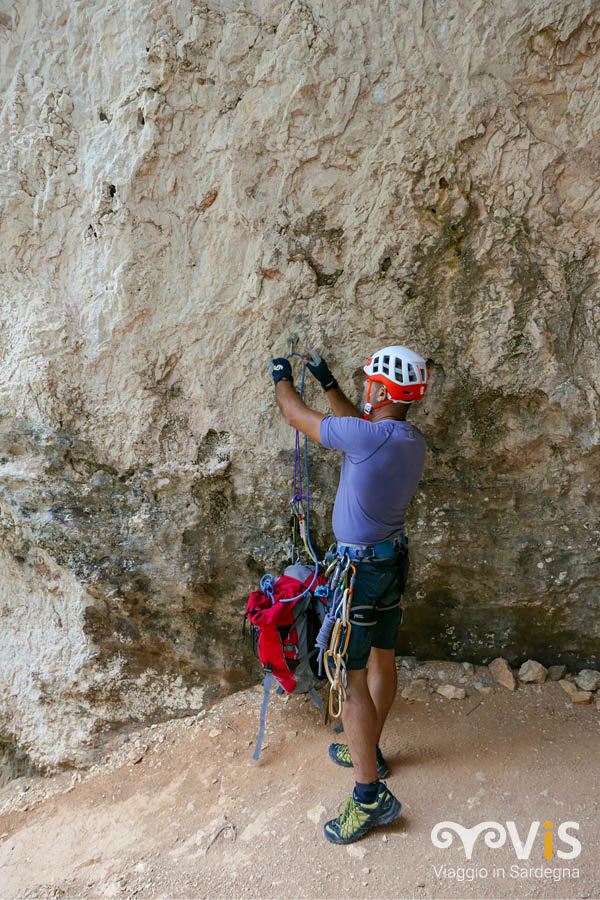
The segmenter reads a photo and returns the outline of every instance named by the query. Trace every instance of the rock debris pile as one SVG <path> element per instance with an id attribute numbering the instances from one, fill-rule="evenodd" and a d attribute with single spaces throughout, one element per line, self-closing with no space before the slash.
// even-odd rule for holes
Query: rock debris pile
<path id="1" fill-rule="evenodd" d="M 547 668 L 535 660 L 528 659 L 515 671 L 505 658 L 497 657 L 487 667 L 475 666 L 470 662 L 426 662 L 419 664 L 415 656 L 404 656 L 397 659 L 399 670 L 408 670 L 412 680 L 400 691 L 403 699 L 427 701 L 434 692 L 448 699 L 464 699 L 475 691 L 484 696 L 494 692 L 497 685 L 514 692 L 520 685 L 541 685 L 547 681 L 557 682 L 567 694 L 571 704 L 591 704 L 600 685 L 600 670 L 582 669 L 576 674 L 568 672 L 566 665 L 552 665 Z M 596 707 L 600 710 L 600 692 L 595 698 Z M 458 685 L 445 681 L 449 676 L 458 681 Z"/>

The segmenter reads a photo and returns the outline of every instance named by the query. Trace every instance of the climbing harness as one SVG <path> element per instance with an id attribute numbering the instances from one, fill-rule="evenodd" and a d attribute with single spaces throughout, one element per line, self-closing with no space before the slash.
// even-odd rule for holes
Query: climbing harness
<path id="1" fill-rule="evenodd" d="M 353 595 L 357 574 L 357 567 L 362 561 L 393 556 L 401 548 L 407 550 L 407 537 L 402 533 L 393 538 L 370 546 L 339 543 L 331 547 L 326 557 L 336 548 L 336 557 L 325 572 L 326 577 L 333 570 L 328 586 L 328 592 L 332 600 L 316 640 L 316 645 L 319 649 L 319 675 L 324 670 L 330 686 L 328 708 L 328 714 L 333 718 L 340 718 L 346 697 L 347 683 L 346 656 L 352 629 L 351 615 Z M 402 597 L 397 605 L 402 607 Z M 361 624 L 375 624 L 362 622 Z"/>

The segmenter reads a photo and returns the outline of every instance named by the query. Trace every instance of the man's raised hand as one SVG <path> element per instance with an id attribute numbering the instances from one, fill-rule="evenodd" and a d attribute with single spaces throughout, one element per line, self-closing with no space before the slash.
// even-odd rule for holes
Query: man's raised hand
<path id="1" fill-rule="evenodd" d="M 267 361 L 267 366 L 275 384 L 282 380 L 290 381 L 293 385 L 293 379 L 291 366 L 289 362 L 286 358 L 277 358 Z"/>
<path id="2" fill-rule="evenodd" d="M 325 392 L 338 387 L 338 383 L 332 374 L 327 364 L 314 349 L 306 348 L 304 352 L 304 358 L 308 369 L 320 383 Z"/>

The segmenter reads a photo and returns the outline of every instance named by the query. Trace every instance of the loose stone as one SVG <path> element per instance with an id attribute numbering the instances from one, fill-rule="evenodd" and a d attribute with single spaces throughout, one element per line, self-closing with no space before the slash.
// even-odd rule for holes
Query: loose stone
<path id="1" fill-rule="evenodd" d="M 510 690 L 515 690 L 516 686 L 514 675 L 510 666 L 507 660 L 501 657 L 498 657 L 491 662 L 488 666 L 490 672 L 498 683 Z"/>
<path id="2" fill-rule="evenodd" d="M 523 682 L 543 683 L 546 679 L 548 671 L 542 664 L 534 660 L 529 659 L 522 664 L 518 673 L 519 679 Z"/>

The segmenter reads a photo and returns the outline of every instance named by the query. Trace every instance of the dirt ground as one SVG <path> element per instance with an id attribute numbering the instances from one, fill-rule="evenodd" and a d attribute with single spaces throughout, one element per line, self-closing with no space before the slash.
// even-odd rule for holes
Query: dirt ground
<path id="1" fill-rule="evenodd" d="M 380 744 L 393 772 L 386 782 L 403 804 L 401 818 L 349 846 L 330 845 L 321 830 L 353 788 L 352 770 L 333 766 L 326 752 L 334 732 L 306 696 L 274 696 L 269 711 L 265 745 L 258 763 L 252 760 L 263 690 L 256 688 L 230 696 L 199 717 L 161 724 L 117 739 L 105 761 L 86 773 L 15 779 L 0 792 L 0 898 L 149 898 L 425 898 L 600 898 L 600 839 L 598 826 L 600 797 L 600 710 L 597 705 L 575 706 L 558 683 L 520 684 L 514 693 L 497 684 L 490 694 L 479 693 L 472 681 L 493 682 L 484 666 L 467 673 L 460 663 L 428 662 L 411 671 L 399 666 L 400 687 Z M 493 847 L 494 834 L 488 830 L 478 835 L 469 860 L 456 827 L 473 828 L 483 822 L 498 823 L 508 832 L 504 845 Z M 440 683 L 461 681 L 467 697 L 452 701 L 429 691 Z M 455 823 L 450 846 L 440 847 L 432 842 L 432 829 L 443 820 Z M 523 843 L 539 822 L 528 856 L 520 859 L 511 838 L 510 823 Z M 419 701 L 402 699 L 401 690 L 418 677 L 426 679 Z M 572 859 L 573 845 L 558 832 L 567 821 L 570 835 L 580 842 L 580 853 Z M 544 860 L 544 829 L 553 835 L 552 853 Z"/>

